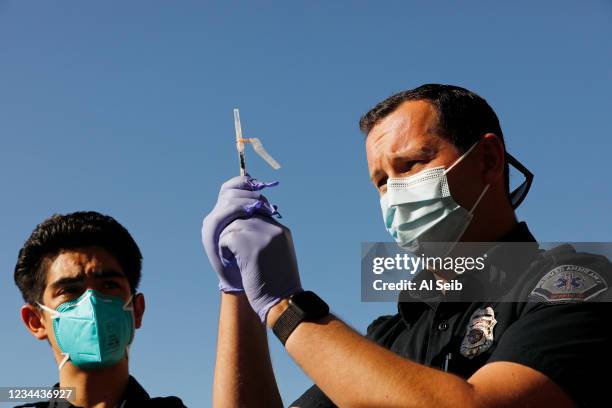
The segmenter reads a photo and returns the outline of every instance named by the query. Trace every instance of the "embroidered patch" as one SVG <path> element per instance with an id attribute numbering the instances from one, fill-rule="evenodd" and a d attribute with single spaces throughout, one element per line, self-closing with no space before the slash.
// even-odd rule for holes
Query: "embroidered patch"
<path id="1" fill-rule="evenodd" d="M 495 318 L 493 307 L 487 307 L 484 309 L 477 309 L 472 315 L 466 331 L 466 334 L 461 344 L 460 353 L 465 357 L 471 359 L 479 355 L 490 348 L 494 340 L 493 333 L 493 329 L 497 322 Z"/>
<path id="2" fill-rule="evenodd" d="M 563 265 L 555 268 L 542 277 L 530 294 L 530 298 L 542 299 L 550 303 L 565 302 L 586 301 L 607 290 L 608 286 L 606 282 L 601 276 L 591 269 L 582 266 L 574 265 Z"/>

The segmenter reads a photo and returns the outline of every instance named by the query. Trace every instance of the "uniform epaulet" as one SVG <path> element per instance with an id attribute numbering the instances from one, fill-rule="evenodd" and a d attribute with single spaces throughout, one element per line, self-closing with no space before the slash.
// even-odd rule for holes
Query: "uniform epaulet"
<path id="1" fill-rule="evenodd" d="M 394 316 L 388 315 L 382 315 L 384 316 L 380 316 L 374 320 L 374 321 L 369 324 L 366 330 L 367 335 L 371 335 L 374 331 L 376 329 L 382 324 L 391 319 Z"/>
<path id="2" fill-rule="evenodd" d="M 581 252 L 576 252 L 572 245 L 564 244 L 546 251 L 542 254 L 544 262 L 543 274 L 529 295 L 529 300 L 548 303 L 563 303 L 582 302 L 592 300 L 607 291 L 612 277 L 612 266 L 606 257 L 599 255 Z"/>

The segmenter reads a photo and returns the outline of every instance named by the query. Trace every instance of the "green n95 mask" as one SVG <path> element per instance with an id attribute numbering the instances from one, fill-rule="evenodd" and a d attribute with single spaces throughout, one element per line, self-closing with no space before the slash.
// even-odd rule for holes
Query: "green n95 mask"
<path id="1" fill-rule="evenodd" d="M 64 358 L 60 364 L 59 369 L 69 360 L 76 366 L 84 370 L 92 370 L 114 365 L 121 361 L 126 354 L 134 336 L 135 326 L 132 302 L 133 294 L 126 303 L 121 298 L 114 296 L 107 296 L 90 289 L 78 298 L 61 304 L 54 310 L 39 303 L 40 307 L 51 313 L 53 321 L 53 329 L 56 340 Z"/>
<path id="2" fill-rule="evenodd" d="M 380 201 L 385 227 L 397 243 L 401 247 L 412 253 L 421 252 L 431 256 L 445 256 L 452 250 L 467 228 L 472 219 L 474 210 L 490 186 L 485 187 L 472 207 L 469 211 L 457 204 L 450 192 L 446 174 L 470 153 L 478 143 L 471 147 L 446 170 L 443 166 L 426 169 L 414 175 L 404 178 L 388 178 L 387 183 L 387 192 L 382 196 Z"/>

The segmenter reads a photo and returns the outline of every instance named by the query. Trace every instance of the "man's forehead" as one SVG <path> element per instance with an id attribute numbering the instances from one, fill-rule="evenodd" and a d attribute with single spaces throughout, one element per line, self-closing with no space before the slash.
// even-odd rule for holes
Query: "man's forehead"
<path id="1" fill-rule="evenodd" d="M 442 141 L 437 132 L 437 113 L 434 107 L 425 101 L 410 101 L 403 104 L 395 111 L 386 117 L 371 130 L 366 141 L 366 152 L 370 167 L 374 164 L 369 162 L 390 154 L 395 155 L 411 154 L 417 152 L 432 152 Z"/>
<path id="2" fill-rule="evenodd" d="M 372 136 L 376 139 L 390 134 L 394 135 L 419 134 L 430 134 L 434 133 L 437 126 L 438 115 L 436 109 L 427 101 L 418 100 L 416 101 L 407 101 L 401 104 L 398 108 L 378 122 L 371 130 L 368 137 Z"/>
<path id="3" fill-rule="evenodd" d="M 102 248 L 92 247 L 82 248 L 62 251 L 55 257 L 49 266 L 48 271 L 48 276 L 52 281 L 54 277 L 76 276 L 93 273 L 111 269 L 111 270 L 122 271 L 121 267 L 115 257 Z"/>

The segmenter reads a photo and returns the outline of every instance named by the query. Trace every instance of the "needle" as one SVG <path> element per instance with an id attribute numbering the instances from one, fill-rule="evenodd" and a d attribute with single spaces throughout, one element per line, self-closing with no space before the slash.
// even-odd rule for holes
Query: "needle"
<path id="1" fill-rule="evenodd" d="M 236 143 L 239 157 L 240 167 L 240 175 L 243 176 L 246 174 L 246 167 L 244 149 L 244 141 L 242 137 L 242 131 L 241 127 L 239 110 L 240 109 L 236 108 L 233 110 L 234 116 Z"/>

